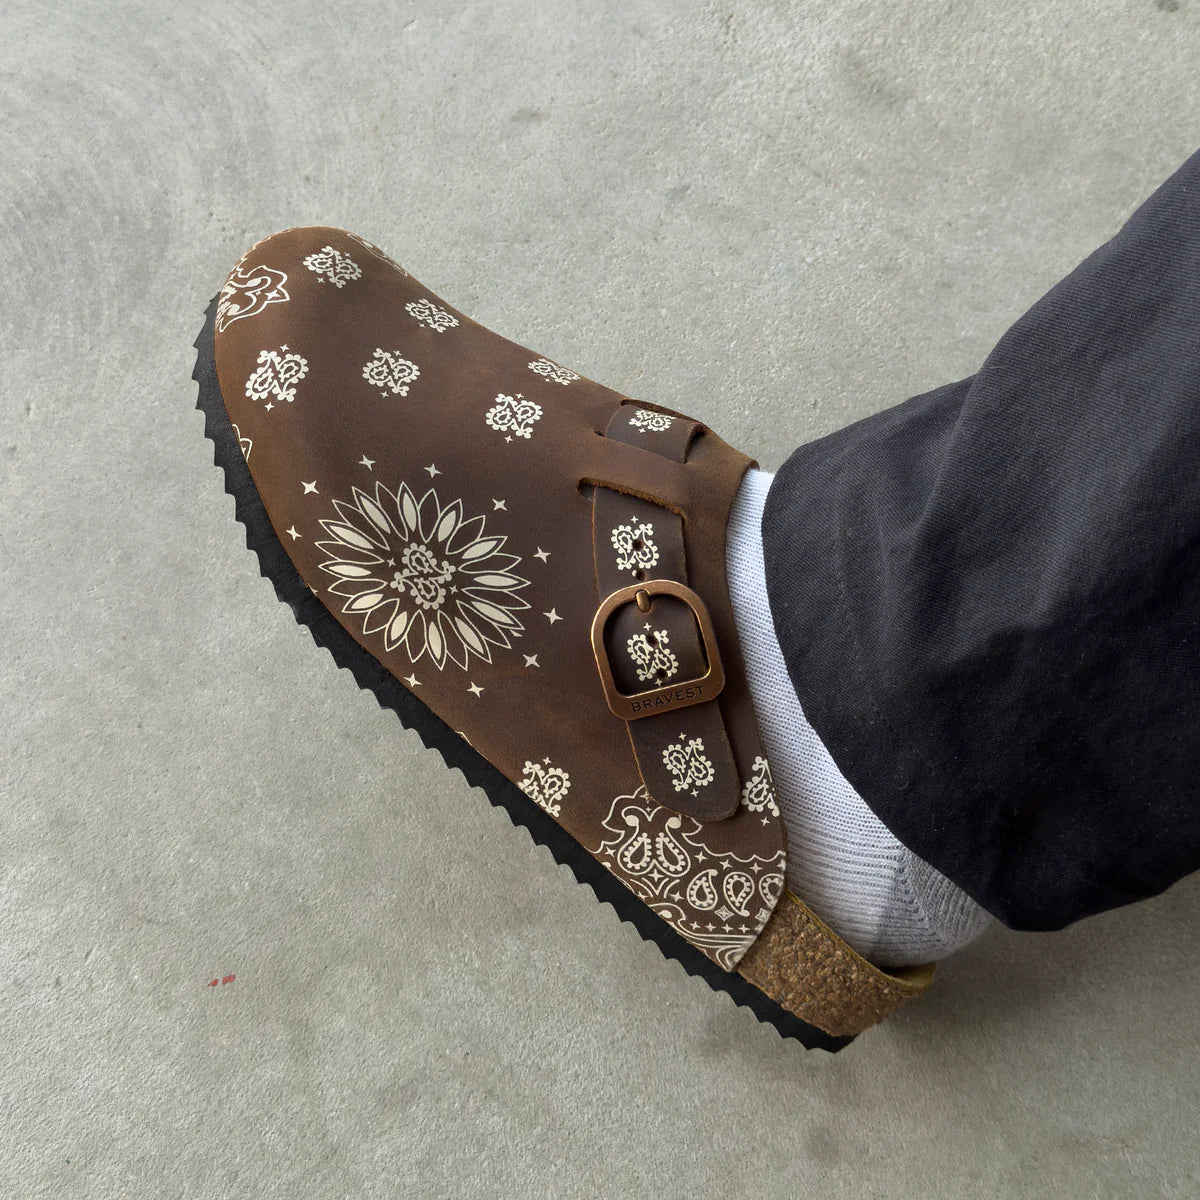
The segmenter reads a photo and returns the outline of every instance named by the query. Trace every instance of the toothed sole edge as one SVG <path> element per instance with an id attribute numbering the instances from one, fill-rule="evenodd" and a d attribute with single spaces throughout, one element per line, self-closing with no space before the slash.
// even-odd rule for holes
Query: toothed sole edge
<path id="1" fill-rule="evenodd" d="M 227 413 L 217 380 L 214 349 L 215 296 L 207 309 L 205 323 L 194 344 L 198 354 L 192 378 L 198 383 L 197 407 L 205 416 L 205 434 L 213 443 L 215 464 L 222 469 L 226 492 L 234 498 L 237 519 L 245 527 L 247 547 L 256 553 L 261 574 L 272 583 L 279 599 L 290 607 L 297 621 L 307 627 L 315 643 L 329 652 L 338 667 L 349 670 L 360 688 L 372 693 L 381 707 L 393 711 L 406 728 L 414 730 L 427 748 L 438 751 L 447 766 L 461 771 L 468 784 L 482 789 L 493 805 L 504 809 L 514 824 L 523 827 L 603 903 L 607 903 L 646 940 L 656 945 L 665 957 L 681 964 L 688 974 L 703 979 L 713 990 L 723 992 L 786 1038 L 794 1038 L 808 1048 L 836 1052 L 854 1039 L 829 1035 L 788 1012 L 740 976 L 723 971 L 671 929 L 518 788 L 431 711 L 349 635 L 303 581 L 271 525 Z"/>

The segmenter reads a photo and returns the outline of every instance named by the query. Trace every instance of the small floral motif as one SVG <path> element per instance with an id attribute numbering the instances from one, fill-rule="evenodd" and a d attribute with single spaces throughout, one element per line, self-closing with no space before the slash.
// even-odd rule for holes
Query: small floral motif
<path id="1" fill-rule="evenodd" d="M 251 317 L 261 313 L 268 304 L 288 301 L 290 297 L 283 285 L 287 279 L 287 273 L 262 265 L 251 267 L 237 266 L 222 287 L 219 297 L 215 322 L 217 331 L 222 332 L 234 321 Z"/>
<path id="2" fill-rule="evenodd" d="M 242 435 L 239 426 L 235 423 L 231 423 L 232 428 L 238 441 L 240 447 L 243 453 L 244 459 L 248 461 L 253 445 L 253 440 Z"/>
<path id="3" fill-rule="evenodd" d="M 651 630 L 639 632 L 627 640 L 627 650 L 635 665 L 637 677 L 642 682 L 666 682 L 678 674 L 679 666 L 676 656 L 668 647 L 669 635 L 667 630 Z"/>
<path id="4" fill-rule="evenodd" d="M 282 346 L 279 351 L 263 349 L 259 354 L 256 368 L 248 378 L 245 387 L 245 395 L 252 400 L 268 400 L 268 407 L 274 407 L 274 401 L 294 402 L 297 385 L 307 375 L 308 365 L 306 359 L 297 354 L 288 352 L 287 346 Z"/>
<path id="5" fill-rule="evenodd" d="M 382 397 L 386 398 L 388 393 L 405 397 L 409 394 L 409 386 L 420 376 L 420 369 L 416 364 L 405 358 L 399 352 L 385 351 L 381 348 L 376 348 L 372 360 L 365 364 L 362 372 L 364 379 L 379 389 Z"/>
<path id="6" fill-rule="evenodd" d="M 458 319 L 448 311 L 432 303 L 429 299 L 425 298 L 405 304 L 405 308 L 409 315 L 436 332 L 441 332 L 459 325 Z"/>
<path id="7" fill-rule="evenodd" d="M 754 761 L 752 778 L 743 786 L 741 796 L 742 802 L 750 812 L 766 811 L 777 818 L 780 814 L 770 766 L 765 757 L 757 756 Z"/>
<path id="8" fill-rule="evenodd" d="M 527 364 L 530 370 L 554 382 L 566 386 L 580 378 L 578 374 L 545 358 L 540 358 L 534 362 Z"/>
<path id="9" fill-rule="evenodd" d="M 354 487 L 350 501 L 334 501 L 335 514 L 320 522 L 331 539 L 316 543 L 327 556 L 320 569 L 335 579 L 328 592 L 344 599 L 342 611 L 362 618 L 364 634 L 380 634 L 387 652 L 403 646 L 413 664 L 427 656 L 440 671 L 451 661 L 465 670 L 472 656 L 490 663 L 495 649 L 507 649 L 524 628 L 518 613 L 530 606 L 518 595 L 529 583 L 515 572 L 522 559 L 504 551 L 507 536 L 486 533 L 484 516 L 466 517 L 461 499 L 443 504 L 432 487 L 421 498 L 404 482 L 395 493 L 379 482 L 372 494 Z"/>
<path id="10" fill-rule="evenodd" d="M 652 538 L 653 532 L 653 524 L 648 522 L 638 522 L 635 517 L 632 524 L 616 526 L 611 535 L 611 544 L 617 553 L 616 560 L 617 569 L 644 572 L 656 566 L 659 560 L 659 551 Z"/>
<path id="11" fill-rule="evenodd" d="M 667 430 L 673 425 L 675 418 L 665 414 L 650 410 L 637 409 L 628 422 L 629 426 L 646 432 L 661 432 Z"/>
<path id="12" fill-rule="evenodd" d="M 496 396 L 496 400 L 488 411 L 485 418 L 487 425 L 496 431 L 507 434 L 506 440 L 510 442 L 513 436 L 530 440 L 532 427 L 541 417 L 543 411 L 540 405 L 526 399 L 519 392 L 515 397 L 501 393 Z"/>
<path id="13" fill-rule="evenodd" d="M 358 280 L 362 274 L 361 268 L 349 256 L 342 253 L 331 246 L 326 245 L 318 252 L 309 255 L 303 260 L 304 266 L 320 276 L 318 282 L 323 283 L 327 280 L 340 290 L 348 282 Z"/>
<path id="14" fill-rule="evenodd" d="M 558 817 L 561 812 L 561 802 L 570 789 L 570 776 L 564 769 L 552 765 L 548 757 L 540 762 L 526 761 L 524 765 L 524 773 L 519 785 L 523 791 L 551 816 Z"/>
<path id="15" fill-rule="evenodd" d="M 694 738 L 669 745 L 662 753 L 663 764 L 671 774 L 674 791 L 689 791 L 694 795 L 698 794 L 698 789 L 709 785 L 715 777 L 715 768 L 704 752 L 705 748 L 702 738 Z"/>

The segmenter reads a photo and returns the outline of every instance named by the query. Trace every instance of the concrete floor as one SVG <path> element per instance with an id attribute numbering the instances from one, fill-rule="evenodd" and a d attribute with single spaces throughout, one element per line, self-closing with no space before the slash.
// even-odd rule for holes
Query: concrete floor
<path id="1" fill-rule="evenodd" d="M 675 0 L 236 4 L 8 0 L 0 14 L 0 262 L 3 662 L 0 684 L 0 1195 L 7 1197 L 590 1197 L 1195 1196 L 1200 1188 L 1196 1003 L 1200 886 L 1192 879 L 1162 898 L 1044 938 L 998 932 L 947 964 L 932 995 L 836 1057 L 805 1053 L 660 957 L 319 654 L 257 573 L 193 410 L 192 343 L 206 302 L 243 248 L 276 227 L 340 223 L 381 244 L 434 290 L 495 328 L 622 390 L 697 413 L 774 467 L 793 445 L 972 370 L 1008 323 L 1117 225 L 1199 142 L 1198 0 L 1092 3 L 690 4 Z"/>

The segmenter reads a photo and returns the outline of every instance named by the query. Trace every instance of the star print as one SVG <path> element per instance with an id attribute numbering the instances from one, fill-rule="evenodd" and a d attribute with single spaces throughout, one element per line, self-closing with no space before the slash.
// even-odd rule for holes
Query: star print
<path id="1" fill-rule="evenodd" d="M 512 437 L 510 436 L 506 436 L 505 439 L 506 443 L 511 443 L 512 441 Z"/>
<path id="2" fill-rule="evenodd" d="M 507 511 L 506 506 L 506 501 L 502 500 L 493 499 L 494 511 L 501 510 Z"/>
<path id="3" fill-rule="evenodd" d="M 539 546 L 534 555 L 533 556 L 546 563 L 550 555 L 550 552 L 545 551 Z"/>
<path id="4" fill-rule="evenodd" d="M 651 630 L 651 626 L 652 627 L 650 622 L 646 622 L 644 626 L 644 627 L 647 631 Z"/>
<path id="5" fill-rule="evenodd" d="M 265 405 L 265 409 L 268 411 L 272 410 L 274 406 L 273 402 L 269 402 Z"/>
<path id="6" fill-rule="evenodd" d="M 304 491 L 303 494 L 319 494 L 315 480 L 311 482 L 306 482 L 302 481 Z"/>
<path id="7" fill-rule="evenodd" d="M 537 655 L 524 655 L 526 667 L 540 667 Z"/>
<path id="8" fill-rule="evenodd" d="M 396 568 L 396 560 L 393 558 L 389 558 L 387 561 L 387 565 L 392 568 Z"/>
<path id="9" fill-rule="evenodd" d="M 281 351 L 285 351 L 289 350 L 287 345 L 284 345 L 280 347 Z"/>
<path id="10" fill-rule="evenodd" d="M 442 473 L 436 468 L 435 464 L 431 464 L 423 468 L 425 470 L 429 473 L 431 479 Z"/>
<path id="11" fill-rule="evenodd" d="M 410 689 L 420 686 L 420 682 L 416 677 L 414 673 L 404 679 L 404 681 Z"/>
<path id="12" fill-rule="evenodd" d="M 293 541 L 297 539 L 302 536 L 298 532 L 293 525 L 285 531 L 290 535 Z"/>
<path id="13" fill-rule="evenodd" d="M 369 458 L 364 453 L 363 457 L 359 461 L 359 463 L 368 469 L 371 469 L 376 461 Z"/>
<path id="14" fill-rule="evenodd" d="M 484 689 L 472 681 L 467 690 L 478 698 L 480 696 Z"/>
<path id="15" fill-rule="evenodd" d="M 542 613 L 548 620 L 552 626 L 557 621 L 564 619 L 557 614 L 556 608 L 553 608 L 547 612 Z"/>
<path id="16" fill-rule="evenodd" d="M 699 793 L 697 789 L 692 789 L 691 794 L 694 797 L 698 797 Z"/>

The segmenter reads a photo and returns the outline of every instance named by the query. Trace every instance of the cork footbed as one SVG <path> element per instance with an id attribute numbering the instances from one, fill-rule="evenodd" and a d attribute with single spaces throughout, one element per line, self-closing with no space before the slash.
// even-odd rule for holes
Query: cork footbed
<path id="1" fill-rule="evenodd" d="M 789 1010 L 822 1026 L 830 1035 L 854 1035 L 886 1018 L 902 1004 L 924 992 L 933 981 L 934 964 L 906 968 L 888 974 L 842 944 L 837 954 L 830 953 L 830 929 L 790 891 L 786 891 L 759 938 L 744 956 L 737 970 L 750 982 L 781 1001 Z"/>
<path id="2" fill-rule="evenodd" d="M 785 894 L 755 946 L 746 954 L 740 974 L 726 973 L 674 932 L 521 791 L 432 712 L 343 630 L 302 580 L 271 526 L 229 419 L 218 383 L 213 350 L 214 298 L 195 344 L 199 354 L 193 376 L 199 384 L 198 408 L 205 413 L 205 433 L 213 441 L 215 463 L 223 469 L 226 491 L 234 497 L 238 520 L 245 526 L 248 546 L 258 556 L 260 570 L 318 644 L 328 650 L 338 666 L 350 670 L 361 688 L 372 692 L 381 706 L 391 709 L 452 767 L 460 768 L 469 783 L 482 788 L 494 805 L 501 807 L 597 895 L 666 955 L 776 1028 L 781 1036 L 795 1038 L 807 1047 L 834 1051 L 929 985 L 931 967 L 889 976 L 852 953 L 830 956 L 827 929 L 796 897 Z M 848 987 L 854 998 L 829 1001 Z"/>

